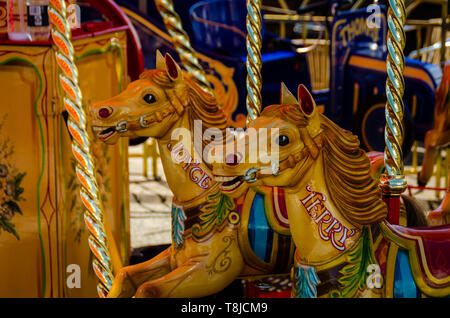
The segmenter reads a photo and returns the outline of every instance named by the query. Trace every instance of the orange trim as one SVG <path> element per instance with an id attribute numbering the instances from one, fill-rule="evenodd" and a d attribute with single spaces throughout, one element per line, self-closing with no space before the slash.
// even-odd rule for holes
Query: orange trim
<path id="1" fill-rule="evenodd" d="M 417 109 L 417 95 L 413 95 L 412 102 L 411 112 L 412 118 L 415 118 Z"/>
<path id="2" fill-rule="evenodd" d="M 354 84 L 354 88 L 353 105 L 353 114 L 357 114 L 356 113 L 358 109 L 359 91 L 359 84 L 355 82 Z"/>
<path id="3" fill-rule="evenodd" d="M 95 213 L 95 211 L 92 206 L 90 202 L 86 200 L 82 195 L 81 198 L 81 199 L 83 203 L 88 210 L 93 213 Z"/>
<path id="4" fill-rule="evenodd" d="M 386 72 L 386 62 L 370 58 L 363 57 L 359 56 L 351 56 L 349 61 L 349 65 L 364 68 L 374 69 L 382 72 Z M 432 81 L 429 75 L 423 70 L 407 66 L 406 66 L 404 70 L 404 76 L 406 77 L 418 79 L 423 81 L 427 83 L 432 88 L 434 92 L 435 86 Z"/>
<path id="5" fill-rule="evenodd" d="M 64 101 L 65 106 L 66 110 L 70 113 L 71 116 L 75 118 L 77 122 L 80 122 L 81 120 L 77 111 L 74 109 L 73 108 L 70 104 L 66 103 L 66 101 Z"/>
<path id="6" fill-rule="evenodd" d="M 84 145 L 84 141 L 81 136 L 78 132 L 79 131 L 74 130 L 72 127 L 68 126 L 68 128 L 74 138 L 82 145 Z"/>

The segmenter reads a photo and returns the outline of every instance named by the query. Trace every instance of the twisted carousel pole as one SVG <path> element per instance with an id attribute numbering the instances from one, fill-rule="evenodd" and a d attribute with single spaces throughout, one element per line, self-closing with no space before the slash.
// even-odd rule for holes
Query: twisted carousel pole
<path id="1" fill-rule="evenodd" d="M 191 45 L 189 38 L 182 26 L 181 19 L 175 11 L 171 0 L 155 0 L 155 4 L 163 20 L 167 30 L 171 37 L 172 42 L 180 57 L 181 62 L 188 72 L 192 75 L 193 79 L 202 89 L 213 95 L 213 91 L 209 83 L 206 79 L 205 72 L 200 64 L 195 52 Z"/>
<path id="2" fill-rule="evenodd" d="M 247 93 L 246 104 L 248 115 L 248 120 L 252 120 L 259 116 L 262 103 L 261 93 L 262 83 L 261 71 L 262 67 L 261 53 L 262 41 L 261 30 L 262 26 L 261 7 L 262 0 L 247 0 L 247 18 L 246 22 L 247 30 L 247 39 L 246 43 L 247 47 L 247 62 L 246 60 L 247 76 L 246 84 L 247 86 Z"/>
<path id="3" fill-rule="evenodd" d="M 92 266 L 99 280 L 97 291 L 100 297 L 105 298 L 113 282 L 113 267 L 107 238 L 108 230 L 105 224 L 105 216 L 101 202 L 100 192 L 95 176 L 95 167 L 90 146 L 90 140 L 87 129 L 86 114 L 82 104 L 82 96 L 78 81 L 78 71 L 75 64 L 74 49 L 71 42 L 71 30 L 67 20 L 65 0 L 51 0 L 48 11 L 51 25 L 51 34 L 56 48 L 55 55 L 59 70 L 59 82 L 64 94 L 63 103 L 69 114 L 68 123 L 68 128 L 72 136 L 72 151 L 76 161 L 76 174 L 81 186 L 80 190 L 81 200 L 87 209 L 84 215 L 85 222 L 89 231 L 89 246 L 94 256 Z"/>
<path id="4" fill-rule="evenodd" d="M 405 87 L 403 73 L 405 61 L 403 51 L 405 44 L 405 36 L 404 27 L 406 16 L 404 0 L 389 0 L 388 21 L 388 28 L 387 44 L 388 54 L 386 63 L 387 71 L 386 91 L 387 101 L 385 109 L 386 124 L 385 133 L 385 143 L 386 145 L 384 157 L 386 172 L 381 179 L 381 186 L 384 196 L 390 205 L 391 211 L 389 219 L 391 223 L 398 224 L 399 220 L 399 195 L 406 189 L 407 185 L 406 179 L 404 175 L 403 156 L 401 147 L 404 135 L 403 127 L 404 105 L 402 99 Z"/>

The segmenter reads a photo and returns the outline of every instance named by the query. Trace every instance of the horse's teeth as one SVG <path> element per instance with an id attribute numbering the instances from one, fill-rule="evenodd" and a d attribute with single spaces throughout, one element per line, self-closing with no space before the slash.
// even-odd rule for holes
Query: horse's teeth
<path id="1" fill-rule="evenodd" d="M 236 177 L 222 177 L 216 176 L 215 179 L 216 181 L 223 182 L 230 181 L 234 179 Z"/>
<path id="2" fill-rule="evenodd" d="M 221 187 L 222 189 L 226 191 L 229 190 L 227 191 L 233 190 L 240 186 L 243 182 L 241 181 L 239 181 L 230 185 L 226 186 L 222 184 Z"/>

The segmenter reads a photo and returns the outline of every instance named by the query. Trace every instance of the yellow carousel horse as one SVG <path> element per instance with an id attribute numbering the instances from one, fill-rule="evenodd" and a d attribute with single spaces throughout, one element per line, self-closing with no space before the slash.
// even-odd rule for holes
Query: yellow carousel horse
<path id="1" fill-rule="evenodd" d="M 434 125 L 432 129 L 426 133 L 425 140 L 425 152 L 421 170 L 418 175 L 418 184 L 421 186 L 425 186 L 433 174 L 433 170 L 436 156 L 441 149 L 450 146 L 450 140 L 450 64 L 447 64 L 444 69 L 443 77 L 440 85 L 436 91 L 436 104 L 434 112 Z M 428 214 L 428 219 L 430 224 L 434 225 L 449 224 L 450 222 L 450 187 L 447 191 L 441 204 L 436 210 L 432 211 Z"/>
<path id="2" fill-rule="evenodd" d="M 360 147 L 357 137 L 339 127 L 319 113 L 312 97 L 303 84 L 298 87 L 298 101 L 282 84 L 282 100 L 280 105 L 272 105 L 265 108 L 259 117 L 249 123 L 247 131 L 258 135 L 269 128 L 276 128 L 278 133 L 273 135 L 278 148 L 278 160 L 270 163 L 250 160 L 251 153 L 248 138 L 242 142 L 245 146 L 239 150 L 239 139 L 232 141 L 233 145 L 226 145 L 224 149 L 238 149 L 236 153 L 224 155 L 234 156 L 235 160 L 223 163 L 213 163 L 213 175 L 220 180 L 227 180 L 226 186 L 221 190 L 230 197 L 237 198 L 249 191 L 260 192 L 265 188 L 276 187 L 282 191 L 287 214 L 278 213 L 288 226 L 296 247 L 294 268 L 292 272 L 293 284 L 292 296 L 301 297 L 398 297 L 445 296 L 450 294 L 450 227 L 440 227 L 414 229 L 389 224 L 385 219 L 389 211 L 382 198 L 378 182 L 370 176 L 371 168 L 369 158 Z"/>
<path id="3" fill-rule="evenodd" d="M 108 297 L 199 297 L 213 294 L 222 290 L 238 277 L 261 274 L 288 273 L 292 264 L 293 244 L 288 233 L 280 234 L 267 229 L 262 247 L 261 233 L 254 228 L 245 229 L 251 234 L 244 236 L 238 233 L 243 222 L 240 212 L 248 208 L 224 195 L 219 191 L 219 183 L 213 179 L 210 165 L 196 158 L 202 147 L 208 145 L 208 141 L 202 141 L 200 146 L 195 143 L 195 135 L 202 137 L 207 129 L 214 129 L 220 133 L 225 130 L 227 120 L 213 96 L 203 91 L 192 81 L 183 75 L 179 67 L 167 53 L 164 58 L 158 51 L 156 64 L 158 69 L 145 71 L 138 80 L 133 82 L 120 95 L 91 105 L 90 109 L 91 123 L 99 139 L 109 144 L 115 143 L 119 137 L 152 137 L 157 140 L 164 172 L 169 186 L 174 195 L 172 207 L 172 245 L 160 254 L 146 262 L 122 268 L 116 276 Z M 202 128 L 196 130 L 195 122 L 201 120 Z M 256 250 L 258 255 L 251 251 Z"/>

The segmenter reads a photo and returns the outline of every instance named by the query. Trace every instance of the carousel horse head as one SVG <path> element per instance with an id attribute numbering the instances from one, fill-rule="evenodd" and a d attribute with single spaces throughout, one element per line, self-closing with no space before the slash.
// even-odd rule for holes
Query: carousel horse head
<path id="1" fill-rule="evenodd" d="M 236 145 L 223 145 L 224 163 L 213 163 L 213 173 L 217 181 L 222 183 L 221 190 L 232 197 L 240 197 L 249 187 L 270 186 L 282 187 L 291 192 L 297 192 L 309 185 L 321 185 L 337 205 L 345 209 L 352 223 L 366 224 L 381 220 L 387 215 L 387 208 L 381 198 L 381 194 L 377 181 L 370 176 L 370 160 L 360 147 L 358 137 L 339 127 L 324 116 L 320 114 L 310 93 L 303 84 L 298 86 L 298 101 L 282 82 L 281 87 L 281 104 L 266 107 L 259 117 L 249 123 L 244 147 L 238 148 L 239 139 L 230 141 Z M 251 134 L 259 135 L 265 130 L 266 135 L 271 136 L 271 141 L 266 144 L 272 161 L 263 163 L 258 155 L 257 161 L 251 159 L 252 152 L 248 141 L 252 139 Z M 226 154 L 226 149 L 238 149 L 236 154 Z M 260 143 L 260 138 L 252 138 Z M 227 160 L 231 156 L 235 160 Z M 272 133 L 266 132 L 272 128 Z"/>
<path id="2" fill-rule="evenodd" d="M 95 103 L 90 106 L 90 112 L 92 126 L 100 140 L 112 145 L 121 137 L 149 137 L 160 138 L 166 135 L 178 120 L 184 115 L 188 115 L 192 119 L 198 119 L 209 125 L 224 126 L 226 119 L 222 111 L 218 108 L 216 98 L 200 89 L 188 76 L 184 76 L 179 66 L 168 53 L 164 57 L 157 50 L 156 63 L 156 69 L 143 71 L 138 80 L 131 83 L 122 93 L 109 99 Z"/>

